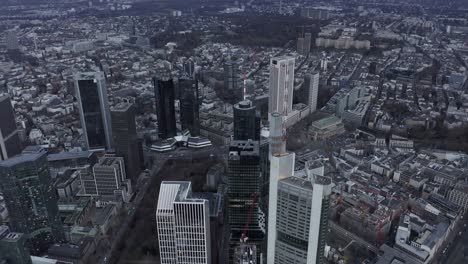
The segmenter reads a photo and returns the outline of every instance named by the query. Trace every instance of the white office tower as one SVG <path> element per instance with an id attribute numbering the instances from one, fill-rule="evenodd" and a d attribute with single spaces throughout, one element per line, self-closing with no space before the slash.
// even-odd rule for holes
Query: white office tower
<path id="1" fill-rule="evenodd" d="M 307 105 L 309 106 L 311 114 L 317 110 L 318 91 L 319 89 L 319 74 L 320 73 L 316 72 L 315 73 L 307 74 L 304 79 L 305 83 L 306 92 L 307 96 Z"/>
<path id="2" fill-rule="evenodd" d="M 209 200 L 193 198 L 190 182 L 163 181 L 161 185 L 156 214 L 161 264 L 211 264 L 210 238 Z"/>
<path id="3" fill-rule="evenodd" d="M 278 188 L 278 184 L 280 180 L 287 178 L 293 175 L 294 171 L 295 154 L 286 152 L 286 137 L 283 122 L 284 118 L 285 117 L 278 113 L 271 113 L 270 130 L 270 174 L 268 220 L 268 234 L 267 257 L 267 263 L 271 264 L 275 263 L 275 243 L 278 238 L 277 237 L 276 227 L 277 223 Z"/>
<path id="4" fill-rule="evenodd" d="M 129 202 L 131 193 L 132 192 L 130 180 L 126 178 L 126 174 L 124 162 L 124 158 L 116 156 L 112 154 L 107 154 L 99 159 L 98 163 L 93 166 L 93 171 L 94 181 L 96 186 L 97 194 L 102 201 L 116 201 Z"/>
<path id="5" fill-rule="evenodd" d="M 294 79 L 295 57 L 278 57 L 276 58 L 272 58 L 270 62 L 269 92 L 269 114 L 277 112 L 284 116 L 288 116 L 292 112 L 293 99 L 294 83 Z"/>

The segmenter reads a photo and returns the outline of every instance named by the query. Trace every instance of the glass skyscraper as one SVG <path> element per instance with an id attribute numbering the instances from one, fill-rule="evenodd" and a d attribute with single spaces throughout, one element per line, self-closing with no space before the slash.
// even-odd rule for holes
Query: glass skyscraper
<path id="1" fill-rule="evenodd" d="M 110 115 L 108 100 L 106 83 L 104 73 L 100 72 L 90 72 L 88 73 L 81 73 L 75 74 L 75 85 L 80 115 L 81 124 L 85 138 L 86 146 L 89 150 L 95 150 L 112 149 L 112 135 Z"/>
<path id="2" fill-rule="evenodd" d="M 234 140 L 254 140 L 258 141 L 260 138 L 260 117 L 256 110 L 256 108 L 250 100 L 244 100 L 234 105 Z"/>
<path id="3" fill-rule="evenodd" d="M 47 151 L 38 147 L 28 147 L 19 155 L 4 161 L 0 161 L 0 190 L 4 196 L 9 214 L 12 231 L 24 233 L 29 237 L 29 241 L 31 252 L 35 254 L 44 251 L 51 243 L 64 240 L 64 236 L 62 226 L 59 215 L 57 201 L 57 195 L 50 177 L 47 161 Z"/>
<path id="4" fill-rule="evenodd" d="M 199 119 L 199 112 L 198 89 L 198 81 L 192 78 L 184 77 L 179 79 L 180 103 L 180 116 L 181 126 L 183 130 L 188 129 L 192 136 L 197 136 L 200 134 Z"/>
<path id="5" fill-rule="evenodd" d="M 173 81 L 168 75 L 153 78 L 154 89 L 155 93 L 156 101 L 156 110 L 158 121 L 158 134 L 159 138 L 164 139 L 173 137 L 177 135 L 176 125 L 175 110 L 174 101 L 175 103 L 175 91 Z"/>
<path id="6" fill-rule="evenodd" d="M 0 151 L 0 161 L 14 156 L 21 152 L 21 144 L 15 120 L 14 111 L 12 107 L 10 97 L 7 95 L 0 95 Z"/>

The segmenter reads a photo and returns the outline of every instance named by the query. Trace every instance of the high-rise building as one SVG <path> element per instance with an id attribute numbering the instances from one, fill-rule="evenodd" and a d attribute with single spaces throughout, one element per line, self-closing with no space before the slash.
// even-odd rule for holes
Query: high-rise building
<path id="1" fill-rule="evenodd" d="M 299 37 L 297 40 L 297 53 L 302 54 L 304 54 L 304 43 L 305 39 L 303 37 Z"/>
<path id="2" fill-rule="evenodd" d="M 304 42 L 303 51 L 305 55 L 309 54 L 311 49 L 312 38 L 312 34 L 310 33 L 305 33 L 304 38 Z"/>
<path id="3" fill-rule="evenodd" d="M 230 91 L 237 91 L 239 87 L 238 63 L 234 61 L 230 60 L 229 60 L 224 63 L 224 89 Z"/>
<path id="4" fill-rule="evenodd" d="M 25 235 L 21 233 L 11 232 L 7 226 L 3 225 L 4 226 L 0 226 L 0 263 L 4 263 L 1 261 L 6 261 L 6 263 L 19 264 L 28 264 L 32 263 L 30 254 L 27 248 L 27 239 Z"/>
<path id="5" fill-rule="evenodd" d="M 180 116 L 181 126 L 183 130 L 188 129 L 192 136 L 198 136 L 200 133 L 199 107 L 198 94 L 198 82 L 196 79 L 183 77 L 179 79 L 180 101 Z"/>
<path id="6" fill-rule="evenodd" d="M 0 95 L 0 152 L 0 160 L 4 160 L 14 156 L 21 153 L 21 143 L 16 124 L 14 113 L 9 95 Z"/>
<path id="7" fill-rule="evenodd" d="M 331 191 L 331 178 L 315 175 L 313 181 L 293 176 L 278 181 L 278 204 L 276 210 L 276 229 L 270 232 L 277 232 L 275 244 L 274 261 L 270 263 L 281 264 L 297 263 L 318 264 L 324 264 L 324 253 L 328 228 L 328 214 L 329 202 Z"/>
<path id="8" fill-rule="evenodd" d="M 192 196 L 191 182 L 183 182 L 163 181 L 161 184 L 156 213 L 156 217 L 161 264 L 171 264 L 175 263 L 182 264 L 211 264 L 210 216 L 209 201 L 205 199 L 199 199 Z"/>
<path id="9" fill-rule="evenodd" d="M 234 115 L 234 140 L 253 140 L 258 141 L 260 138 L 260 117 L 255 105 L 249 100 L 244 100 L 234 105 L 233 111 Z"/>
<path id="10" fill-rule="evenodd" d="M 175 90 L 172 78 L 168 74 L 153 78 L 154 89 L 155 93 L 156 101 L 156 109 L 158 121 L 158 134 L 159 138 L 164 139 L 173 137 L 177 135 L 176 123 L 175 110 Z"/>
<path id="11" fill-rule="evenodd" d="M 93 172 L 97 193 L 100 198 L 104 200 L 111 200 L 122 201 L 127 202 L 128 194 L 131 193 L 131 186 L 130 181 L 128 181 L 126 177 L 126 173 L 124 163 L 124 159 L 121 157 L 117 157 L 113 155 L 105 155 L 99 159 L 98 163 L 93 166 Z"/>
<path id="12" fill-rule="evenodd" d="M 270 64 L 269 91 L 269 109 L 268 113 L 270 114 L 274 112 L 277 112 L 284 116 L 288 116 L 292 112 L 293 97 L 294 85 L 294 81 L 295 57 L 277 57 L 271 59 Z"/>
<path id="13" fill-rule="evenodd" d="M 259 212 L 260 184 L 261 177 L 260 166 L 259 145 L 258 141 L 238 141 L 234 140 L 230 142 L 228 161 L 228 196 L 229 200 L 228 205 L 229 222 L 231 229 L 231 238 L 235 241 L 239 241 L 245 228 L 247 223 L 249 223 L 246 231 L 246 235 L 250 241 L 257 241 L 263 239 L 263 234 L 260 228 L 258 216 Z"/>
<path id="14" fill-rule="evenodd" d="M 80 119 L 86 146 L 90 150 L 97 150 L 112 149 L 112 133 L 109 107 L 108 102 L 107 89 L 105 77 L 103 72 L 88 72 L 86 73 L 78 73 L 74 75 L 75 83 L 76 93 L 80 115 Z"/>
<path id="15" fill-rule="evenodd" d="M 140 166 L 141 160 L 138 144 L 138 139 L 136 130 L 135 115 L 135 107 L 129 103 L 123 102 L 114 106 L 111 110 L 112 130 L 115 154 L 124 158 L 125 162 L 125 166 L 128 178 L 135 182 L 141 171 Z"/>
<path id="16" fill-rule="evenodd" d="M 6 207 L 9 213 L 11 229 L 15 232 L 25 233 L 29 238 L 30 249 L 32 253 L 38 253 L 44 251 L 51 243 L 63 240 L 64 238 L 63 230 L 59 215 L 57 201 L 57 195 L 50 176 L 47 161 L 47 151 L 38 147 L 27 147 L 21 154 L 4 161 L 0 161 L 0 190 L 3 194 L 6 202 Z"/>
<path id="17" fill-rule="evenodd" d="M 305 95 L 306 103 L 309 107 L 311 113 L 316 111 L 317 109 L 318 92 L 319 88 L 319 74 L 318 72 L 310 74 L 306 74 L 304 79 L 305 89 Z"/>
<path id="18" fill-rule="evenodd" d="M 190 78 L 194 78 L 195 76 L 195 63 L 192 59 L 188 59 L 190 60 L 185 61 L 183 65 L 184 73 L 186 75 L 190 77 Z"/>

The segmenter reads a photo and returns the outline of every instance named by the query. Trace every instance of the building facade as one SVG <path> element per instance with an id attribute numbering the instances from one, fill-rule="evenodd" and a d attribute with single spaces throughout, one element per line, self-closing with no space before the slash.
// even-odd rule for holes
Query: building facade
<path id="1" fill-rule="evenodd" d="M 161 184 L 156 213 L 156 217 L 161 264 L 211 264 L 211 259 L 210 217 L 209 200 L 192 198 L 192 190 L 190 182 L 176 182 L 164 181 Z"/>
<path id="2" fill-rule="evenodd" d="M 14 232 L 20 232 L 26 234 L 29 238 L 30 249 L 32 253 L 36 253 L 44 251 L 50 244 L 64 239 L 62 224 L 60 220 L 57 202 L 57 195 L 51 179 L 49 173 L 47 162 L 47 152 L 43 149 L 35 147 L 31 147 L 26 149 L 19 155 L 4 161 L 0 161 L 0 190 L 4 196 L 10 219 L 10 226 Z"/>
<path id="3" fill-rule="evenodd" d="M 21 233 L 10 232 L 9 227 L 2 225 L 4 226 L 0 226 L 0 264 L 2 261 L 6 261 L 6 263 L 19 264 L 30 264 L 32 263 L 30 254 L 27 249 L 27 239 L 25 235 Z"/>
<path id="4" fill-rule="evenodd" d="M 87 149 L 92 150 L 97 150 L 112 149 L 112 137 L 111 120 L 108 102 L 107 89 L 105 77 L 103 72 L 89 72 L 85 73 L 78 73 L 74 75 L 76 93 L 80 116 L 81 125 Z"/>
<path id="5" fill-rule="evenodd" d="M 175 110 L 174 102 L 175 104 L 175 92 L 173 80 L 167 75 L 157 78 L 153 78 L 153 82 L 156 99 L 156 110 L 158 121 L 158 134 L 159 138 L 164 139 L 170 138 L 177 135 L 176 123 Z"/>
<path id="6" fill-rule="evenodd" d="M 141 171 L 141 159 L 138 144 L 138 139 L 136 130 L 135 115 L 135 109 L 133 104 L 121 102 L 111 109 L 112 125 L 112 131 L 115 151 L 116 155 L 124 158 L 125 162 L 125 166 L 128 178 L 135 182 Z"/>
<path id="7" fill-rule="evenodd" d="M 20 139 L 18 131 L 16 124 L 14 112 L 9 95 L 0 95 L 0 152 L 0 160 L 4 160 L 14 156 L 21 153 L 22 148 Z"/>
<path id="8" fill-rule="evenodd" d="M 316 73 L 308 74 L 306 75 L 304 80 L 305 84 L 305 87 L 307 103 L 305 103 L 309 106 L 311 114 L 317 110 L 318 91 L 319 89 L 319 74 L 317 71 Z"/>
<path id="9" fill-rule="evenodd" d="M 234 61 L 228 60 L 228 61 L 224 63 L 224 89 L 230 91 L 237 91 L 239 87 L 238 63 Z"/>
<path id="10" fill-rule="evenodd" d="M 288 116 L 292 109 L 293 101 L 294 81 L 295 57 L 278 57 L 276 58 L 272 58 L 270 62 L 269 92 L 269 109 L 268 113 L 278 112 L 284 116 Z"/>
<path id="11" fill-rule="evenodd" d="M 234 105 L 233 111 L 234 115 L 234 140 L 254 140 L 258 141 L 260 138 L 260 117 L 256 109 L 256 108 L 250 100 L 244 100 Z"/>
<path id="12" fill-rule="evenodd" d="M 192 136 L 200 136 L 200 128 L 199 105 L 198 82 L 196 79 L 188 78 L 179 78 L 180 104 L 180 119 L 182 130 L 189 130 Z"/>

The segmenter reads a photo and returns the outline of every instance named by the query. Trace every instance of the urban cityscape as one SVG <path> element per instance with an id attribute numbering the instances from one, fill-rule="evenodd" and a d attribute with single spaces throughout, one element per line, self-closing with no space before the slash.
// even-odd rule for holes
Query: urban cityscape
<path id="1" fill-rule="evenodd" d="M 0 264 L 468 264 L 468 12 L 468 1 L 462 0 L 15 0 L 0 0 Z"/>

